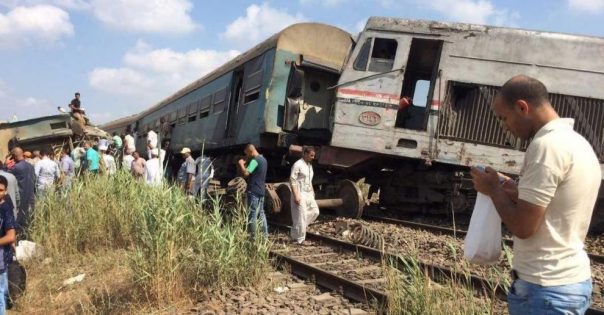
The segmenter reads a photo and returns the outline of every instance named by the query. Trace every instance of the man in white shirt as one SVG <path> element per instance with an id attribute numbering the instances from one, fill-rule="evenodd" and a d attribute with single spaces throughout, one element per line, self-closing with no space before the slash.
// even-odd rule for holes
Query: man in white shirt
<path id="1" fill-rule="evenodd" d="M 158 148 L 150 150 L 151 158 L 146 162 L 145 175 L 145 179 L 146 183 L 152 186 L 160 186 L 162 182 L 162 168 L 158 157 L 159 155 Z"/>
<path id="2" fill-rule="evenodd" d="M 132 163 L 134 160 L 134 158 L 131 153 L 125 153 L 125 154 L 122 161 L 122 168 L 128 171 L 129 172 L 131 171 Z"/>
<path id="3" fill-rule="evenodd" d="M 147 147 L 149 160 L 151 157 L 151 153 L 150 151 L 157 148 L 158 142 L 158 137 L 157 133 L 152 130 L 153 129 L 148 129 L 147 136 Z"/>
<path id="4" fill-rule="evenodd" d="M 107 153 L 107 147 L 103 147 L 103 149 L 102 150 L 100 146 L 99 148 L 101 153 L 101 158 L 103 159 L 106 170 L 106 174 L 111 175 L 115 174 L 117 170 L 117 166 L 115 160 L 115 159 L 112 155 Z"/>
<path id="5" fill-rule="evenodd" d="M 124 146 L 125 153 L 131 154 L 135 152 L 133 151 L 136 151 L 135 146 L 135 140 L 131 133 L 131 129 L 128 125 L 128 127 L 126 131 L 126 135 L 124 138 L 125 145 Z"/>
<path id="6" fill-rule="evenodd" d="M 35 164 L 34 169 L 36 177 L 36 188 L 38 193 L 43 193 L 53 188 L 54 183 L 60 178 L 60 170 L 57 163 L 53 160 L 51 160 L 45 150 L 40 150 L 41 160 Z"/>
<path id="7" fill-rule="evenodd" d="M 509 314 L 583 314 L 590 305 L 592 287 L 590 261 L 583 247 L 601 182 L 601 171 L 598 159 L 589 142 L 582 136 L 573 130 L 573 120 L 560 118 L 550 103 L 547 89 L 539 80 L 525 76 L 516 76 L 505 83 L 496 97 L 493 106 L 495 114 L 512 134 L 524 140 L 532 140 L 526 151 L 518 185 L 509 179 L 501 185 L 496 171 L 487 166 L 486 173 L 474 167 L 471 172 L 476 190 L 490 196 L 504 224 L 514 236 L 513 261 L 512 265 L 514 281 L 508 295 Z"/>
<path id="8" fill-rule="evenodd" d="M 314 174 L 312 163 L 315 157 L 315 149 L 311 147 L 304 147 L 303 152 L 303 157 L 294 163 L 291 170 L 290 181 L 292 192 L 291 208 L 292 220 L 291 239 L 299 244 L 303 243 L 305 239 L 307 227 L 315 221 L 319 214 L 319 209 L 315 199 L 312 181 Z"/>

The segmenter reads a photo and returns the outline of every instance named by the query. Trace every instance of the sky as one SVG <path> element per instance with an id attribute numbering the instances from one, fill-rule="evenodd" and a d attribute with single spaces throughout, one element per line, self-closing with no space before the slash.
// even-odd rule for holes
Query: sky
<path id="1" fill-rule="evenodd" d="M 93 122 L 99 124 L 138 112 L 153 105 L 290 24 L 307 21 L 331 24 L 352 33 L 360 32 L 369 16 L 378 16 L 474 23 L 604 37 L 604 0 L 289 0 L 244 1 L 228 0 L 0 0 L 0 121 L 21 120 L 57 113 L 57 105 L 66 108 L 76 91 L 80 92 L 82 105 Z"/>

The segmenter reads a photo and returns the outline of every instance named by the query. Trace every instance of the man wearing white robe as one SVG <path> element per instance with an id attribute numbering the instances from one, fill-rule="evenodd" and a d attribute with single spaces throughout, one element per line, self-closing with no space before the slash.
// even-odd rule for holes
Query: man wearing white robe
<path id="1" fill-rule="evenodd" d="M 300 244 L 304 242 L 306 234 L 306 230 L 309 225 L 315 221 L 319 214 L 319 209 L 315 199 L 312 181 L 314 173 L 312 165 L 312 162 L 315 157 L 315 150 L 311 147 L 305 147 L 303 151 L 303 158 L 295 162 L 291 169 L 290 182 L 292 189 L 291 209 L 292 219 L 292 223 L 291 236 L 292 240 Z"/>
<path id="2" fill-rule="evenodd" d="M 163 175 L 162 174 L 162 168 L 158 157 L 159 155 L 158 148 L 150 150 L 150 153 L 152 158 L 146 162 L 145 175 L 145 180 L 148 185 L 153 186 L 160 186 L 162 182 Z"/>

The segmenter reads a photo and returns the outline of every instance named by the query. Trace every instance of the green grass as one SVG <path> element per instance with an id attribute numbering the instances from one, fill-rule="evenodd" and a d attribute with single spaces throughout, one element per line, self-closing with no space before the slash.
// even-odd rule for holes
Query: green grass
<path id="1" fill-rule="evenodd" d="M 253 286 L 263 282 L 263 278 L 270 266 L 268 259 L 268 242 L 261 238 L 251 241 L 246 231 L 244 210 L 239 202 L 225 210 L 222 201 L 216 200 L 204 209 L 197 201 L 188 198 L 177 188 L 166 186 L 153 188 L 135 180 L 129 174 L 119 173 L 112 177 L 96 177 L 84 178 L 75 182 L 69 191 L 52 193 L 38 199 L 29 233 L 30 238 L 44 248 L 46 257 L 52 258 L 57 265 L 68 264 L 84 254 L 90 257 L 113 251 L 125 251 L 125 264 L 132 278 L 133 290 L 140 291 L 147 301 L 158 306 L 173 303 L 184 297 L 193 300 L 199 293 L 212 288 L 240 286 Z"/>
<path id="2" fill-rule="evenodd" d="M 419 264 L 417 258 L 406 258 L 396 262 L 383 262 L 387 281 L 387 290 L 389 297 L 387 308 L 387 314 L 464 314 L 494 314 L 494 300 L 492 296 L 487 295 L 480 298 L 476 296 L 475 291 L 471 287 L 462 285 L 455 279 L 451 279 L 444 283 L 435 283 L 425 272 Z"/>

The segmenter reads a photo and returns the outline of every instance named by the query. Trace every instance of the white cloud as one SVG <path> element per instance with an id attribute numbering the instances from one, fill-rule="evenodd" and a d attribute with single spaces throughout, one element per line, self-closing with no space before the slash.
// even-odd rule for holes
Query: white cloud
<path id="1" fill-rule="evenodd" d="M 49 115 L 57 113 L 56 107 L 49 100 L 37 98 L 30 96 L 23 97 L 19 95 L 7 84 L 4 81 L 0 80 L 0 104 L 3 109 L 0 113 L 0 121 L 10 121 L 15 117 L 18 119 L 23 120 L 41 116 Z"/>
<path id="2" fill-rule="evenodd" d="M 137 96 L 139 104 L 135 104 L 143 109 L 151 103 L 164 98 L 223 64 L 227 61 L 237 56 L 240 52 L 233 50 L 226 51 L 204 50 L 196 49 L 184 52 L 178 52 L 171 49 L 155 49 L 140 40 L 135 47 L 124 55 L 122 68 L 95 68 L 89 74 L 89 84 L 97 90 L 114 95 L 124 95 Z"/>
<path id="3" fill-rule="evenodd" d="M 567 0 L 568 2 L 569 7 L 574 10 L 589 13 L 596 13 L 594 14 L 601 13 L 604 9 L 604 0 Z"/>
<path id="4" fill-rule="evenodd" d="M 17 6 L 5 14 L 0 14 L 0 49 L 12 49 L 20 47 L 39 43 L 54 44 L 58 42 L 63 38 L 72 36 L 74 33 L 74 28 L 70 20 L 68 13 L 61 9 L 53 6 L 45 5 L 38 5 L 30 7 Z"/>
<path id="5" fill-rule="evenodd" d="M 315 5 L 317 4 L 322 5 L 326 7 L 335 7 L 346 2 L 347 0 L 300 0 L 301 5 L 307 5 L 307 6 L 311 5 Z"/>
<path id="6" fill-rule="evenodd" d="M 272 7 L 267 3 L 263 3 L 261 6 L 254 4 L 249 6 L 246 10 L 245 16 L 239 17 L 227 26 L 226 31 L 220 35 L 226 39 L 238 44 L 243 47 L 251 44 L 255 44 L 264 39 L 290 25 L 296 23 L 301 22 L 307 19 L 299 13 L 295 15 L 291 15 L 284 10 L 280 10 Z"/>
<path id="7" fill-rule="evenodd" d="M 150 88 L 152 84 L 151 79 L 146 77 L 141 73 L 135 70 L 128 68 L 95 68 L 89 75 L 89 83 L 94 88 L 108 93 L 117 94 L 130 94 L 135 95 L 145 90 Z"/>
<path id="8" fill-rule="evenodd" d="M 496 8 L 491 1 L 487 0 L 434 0 L 427 3 L 421 1 L 432 9 L 439 12 L 452 20 L 459 22 L 483 24 L 491 24 L 512 26 L 519 17 L 518 12 L 510 12 L 509 10 Z"/>
<path id="9" fill-rule="evenodd" d="M 193 5 L 191 1 L 185 0 L 92 0 L 92 4 L 94 15 L 102 22 L 114 29 L 136 32 L 142 32 L 172 34 L 187 33 L 201 28 L 201 26 L 193 21 L 190 15 Z"/>
<path id="10" fill-rule="evenodd" d="M 0 5 L 9 8 L 14 8 L 18 6 L 24 6 L 47 5 L 51 5 L 56 6 L 67 9 L 78 10 L 89 9 L 90 5 L 89 0 L 0 0 Z"/>

